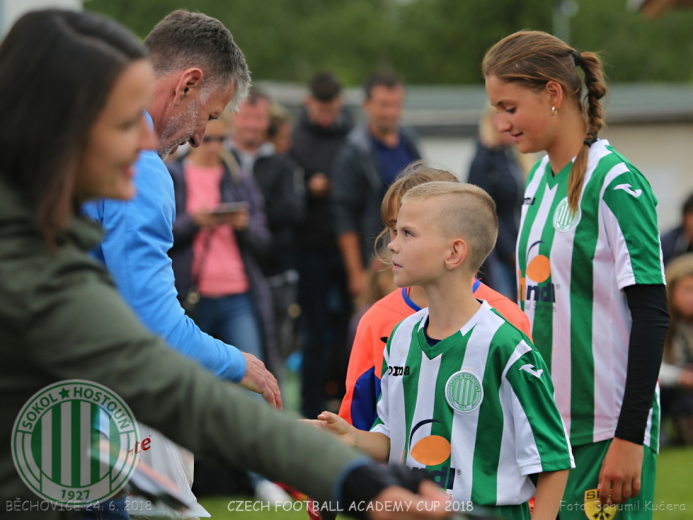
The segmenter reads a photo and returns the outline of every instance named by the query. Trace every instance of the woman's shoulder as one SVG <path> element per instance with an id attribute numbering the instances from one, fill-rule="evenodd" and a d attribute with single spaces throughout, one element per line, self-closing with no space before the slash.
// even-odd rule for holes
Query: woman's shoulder
<path id="1" fill-rule="evenodd" d="M 657 202 L 647 177 L 623 155 L 616 150 L 607 140 L 600 140 L 591 146 L 585 178 L 585 195 L 591 192 L 600 199 L 611 199 L 620 194 L 627 194 L 630 198 L 626 197 L 629 201 L 646 199 L 656 206 Z"/>
<path id="2" fill-rule="evenodd" d="M 604 181 L 625 173 L 630 173 L 637 176 L 642 176 L 642 174 L 626 157 L 619 152 L 605 139 L 600 139 L 591 146 L 590 149 L 587 167 L 587 172 L 600 181 Z"/>

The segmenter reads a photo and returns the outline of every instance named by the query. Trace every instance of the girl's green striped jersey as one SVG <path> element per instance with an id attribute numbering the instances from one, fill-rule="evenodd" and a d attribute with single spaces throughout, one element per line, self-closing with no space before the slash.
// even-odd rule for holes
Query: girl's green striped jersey
<path id="1" fill-rule="evenodd" d="M 557 404 L 570 435 L 571 444 L 576 446 L 614 438 L 625 387 L 631 318 L 623 288 L 635 284 L 664 284 L 664 278 L 656 210 L 657 201 L 646 178 L 603 139 L 591 146 L 578 209 L 575 213 L 568 208 L 567 192 L 571 163 L 554 176 L 546 156 L 530 172 L 526 189 L 517 248 L 518 292 L 520 305 L 531 321 L 534 343 L 545 360 L 555 383 Z M 658 390 L 654 396 L 644 443 L 658 450 L 659 409 Z"/>

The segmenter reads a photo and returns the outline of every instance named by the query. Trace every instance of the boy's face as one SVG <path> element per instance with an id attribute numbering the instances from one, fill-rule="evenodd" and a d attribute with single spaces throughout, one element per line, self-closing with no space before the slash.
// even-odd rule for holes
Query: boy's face
<path id="1" fill-rule="evenodd" d="M 435 281 L 446 272 L 445 260 L 450 250 L 450 241 L 435 224 L 433 215 L 437 213 L 434 199 L 410 202 L 400 208 L 392 239 L 388 247 L 392 253 L 394 281 L 398 287 L 409 287 Z"/>

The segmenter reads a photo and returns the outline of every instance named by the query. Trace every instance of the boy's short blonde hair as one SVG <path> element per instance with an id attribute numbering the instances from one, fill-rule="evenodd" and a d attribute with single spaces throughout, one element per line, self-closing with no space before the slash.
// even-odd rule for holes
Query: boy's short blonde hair
<path id="1" fill-rule="evenodd" d="M 498 222 L 495 201 L 482 189 L 473 185 L 452 182 L 432 181 L 415 187 L 406 192 L 402 199 L 402 205 L 412 202 L 423 201 L 433 198 L 441 199 L 436 203 L 436 208 L 431 214 L 431 219 L 448 238 L 462 238 L 467 244 L 469 248 L 469 254 L 467 264 L 471 272 L 476 273 L 486 258 L 494 248 L 498 233 Z"/>

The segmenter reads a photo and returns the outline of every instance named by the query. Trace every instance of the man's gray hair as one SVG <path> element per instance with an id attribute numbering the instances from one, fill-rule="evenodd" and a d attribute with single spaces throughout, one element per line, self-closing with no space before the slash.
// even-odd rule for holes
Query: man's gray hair
<path id="1" fill-rule="evenodd" d="M 158 78 L 179 70 L 195 67 L 201 68 L 205 77 L 204 84 L 218 84 L 225 88 L 231 83 L 236 86 L 228 108 L 235 110 L 248 94 L 251 82 L 250 73 L 243 53 L 234 41 L 231 32 L 218 20 L 201 13 L 194 13 L 182 10 L 176 10 L 159 22 L 145 39 L 144 44 L 149 50 L 155 73 Z"/>

